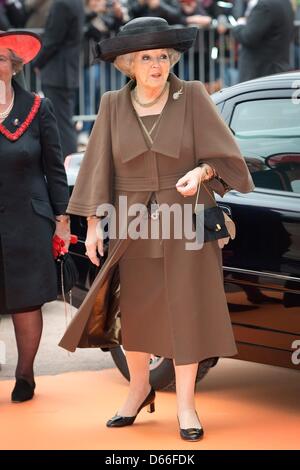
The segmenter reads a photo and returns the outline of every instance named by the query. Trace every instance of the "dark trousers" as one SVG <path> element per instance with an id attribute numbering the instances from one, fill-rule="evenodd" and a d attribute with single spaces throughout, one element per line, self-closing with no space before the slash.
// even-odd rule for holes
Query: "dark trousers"
<path id="1" fill-rule="evenodd" d="M 76 94 L 76 90 L 74 89 L 55 87 L 44 85 L 43 87 L 43 91 L 46 97 L 50 99 L 53 105 L 57 121 L 61 142 L 62 149 L 64 158 L 72 153 L 77 152 L 77 136 L 74 124 L 72 120 L 74 113 Z"/>

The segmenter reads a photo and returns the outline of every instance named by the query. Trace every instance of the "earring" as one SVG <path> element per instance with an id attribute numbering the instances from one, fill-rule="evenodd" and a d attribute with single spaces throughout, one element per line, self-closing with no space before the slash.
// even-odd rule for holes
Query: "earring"
<path id="1" fill-rule="evenodd" d="M 17 75 L 16 74 L 16 72 L 13 72 L 13 76 Z"/>

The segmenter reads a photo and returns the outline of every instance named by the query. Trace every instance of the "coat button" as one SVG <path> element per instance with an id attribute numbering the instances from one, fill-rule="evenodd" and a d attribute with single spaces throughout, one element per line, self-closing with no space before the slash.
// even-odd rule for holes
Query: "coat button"
<path id="1" fill-rule="evenodd" d="M 0 213 L 3 213 L 5 210 L 5 206 L 1 205 L 0 206 Z"/>

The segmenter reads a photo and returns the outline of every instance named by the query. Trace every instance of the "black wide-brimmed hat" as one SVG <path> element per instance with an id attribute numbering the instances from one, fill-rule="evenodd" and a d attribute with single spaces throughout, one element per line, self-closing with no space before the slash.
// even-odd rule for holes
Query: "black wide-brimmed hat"
<path id="1" fill-rule="evenodd" d="M 117 56 L 133 52 L 144 50 L 172 48 L 180 52 L 184 52 L 192 46 L 196 38 L 198 27 L 192 27 L 170 26 L 165 19 L 158 17 L 140 17 L 132 20 L 125 24 L 120 30 L 115 37 L 103 40 L 96 44 L 95 51 L 94 63 L 101 60 L 109 62 L 113 62 Z"/>
<path id="2" fill-rule="evenodd" d="M 23 61 L 24 64 L 28 63 L 36 57 L 40 50 L 42 46 L 41 38 L 36 34 L 32 32 L 24 30 L 17 30 L 8 32 L 0 31 L 0 47 L 1 47 L 13 50 Z"/>

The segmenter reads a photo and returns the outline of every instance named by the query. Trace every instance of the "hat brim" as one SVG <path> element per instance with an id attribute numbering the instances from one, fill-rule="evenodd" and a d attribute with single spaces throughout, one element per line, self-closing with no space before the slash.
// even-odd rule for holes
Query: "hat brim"
<path id="1" fill-rule="evenodd" d="M 0 47 L 10 49 L 12 50 L 22 59 L 25 64 L 29 62 L 35 58 L 41 49 L 42 43 L 40 38 L 37 34 L 30 32 L 17 30 L 19 31 L 12 31 L 0 33 Z"/>
<path id="2" fill-rule="evenodd" d="M 96 45 L 95 51 L 95 55 L 93 63 L 99 62 L 101 60 L 109 62 L 113 62 L 117 56 L 129 53 L 143 50 L 158 49 L 172 48 L 180 52 L 184 52 L 192 46 L 196 38 L 198 27 L 173 27 L 172 29 L 165 31 L 159 31 L 144 33 L 116 36 L 102 41 Z"/>

